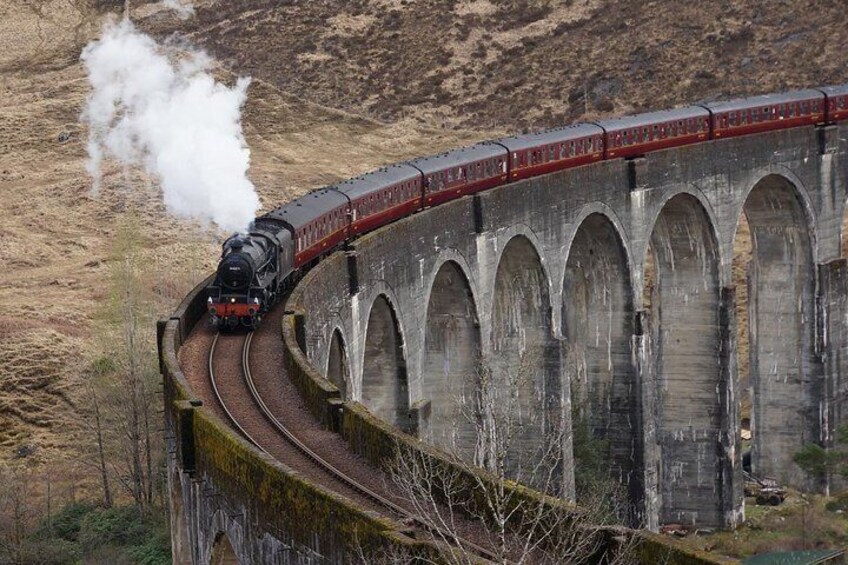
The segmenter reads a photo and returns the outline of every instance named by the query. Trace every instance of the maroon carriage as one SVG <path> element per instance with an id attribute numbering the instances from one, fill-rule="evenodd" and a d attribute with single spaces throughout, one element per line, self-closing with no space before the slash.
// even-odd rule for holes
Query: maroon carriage
<path id="1" fill-rule="evenodd" d="M 330 251 L 343 242 L 348 236 L 349 203 L 347 197 L 335 190 L 325 188 L 310 192 L 265 215 L 265 217 L 283 222 L 292 232 L 294 240 L 294 267 L 298 268 L 305 264 Z"/>
<path id="2" fill-rule="evenodd" d="M 640 156 L 653 151 L 695 143 L 708 139 L 710 132 L 709 112 L 703 107 L 694 106 L 683 108 L 653 112 L 597 122 L 605 131 L 606 158 L 610 159 Z"/>
<path id="3" fill-rule="evenodd" d="M 507 181 L 507 150 L 502 146 L 491 143 L 481 143 L 473 146 L 455 150 L 439 155 L 416 159 L 408 163 L 420 170 L 423 176 L 424 190 L 424 206 L 428 207 L 502 184 Z"/>
<path id="4" fill-rule="evenodd" d="M 742 99 L 707 104 L 703 106 L 712 112 L 713 139 L 718 139 L 755 133 L 772 130 L 820 124 L 825 122 L 825 95 L 820 91 L 811 89 L 778 94 L 765 95 Z"/>
<path id="5" fill-rule="evenodd" d="M 492 142 L 504 146 L 509 152 L 509 180 L 517 180 L 598 161 L 603 158 L 603 129 L 593 124 L 578 124 L 542 132 L 498 139 Z"/>
<path id="6" fill-rule="evenodd" d="M 372 172 L 336 185 L 335 189 L 346 196 L 350 202 L 351 215 L 350 234 L 354 236 L 372 230 L 410 214 L 422 207 L 422 176 L 419 170 L 407 164 L 398 164 Z"/>

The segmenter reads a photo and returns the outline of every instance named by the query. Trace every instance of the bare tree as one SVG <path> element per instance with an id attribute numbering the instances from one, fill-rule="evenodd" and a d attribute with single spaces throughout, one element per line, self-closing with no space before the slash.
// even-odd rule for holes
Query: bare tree
<path id="1" fill-rule="evenodd" d="M 0 466 L 0 556 L 5 556 L 1 561 L 5 562 L 18 563 L 22 562 L 22 554 L 27 537 L 41 518 L 41 514 L 36 501 L 36 482 L 33 470 L 24 464 Z"/>
<path id="2" fill-rule="evenodd" d="M 109 460 L 112 474 L 120 485 L 130 494 L 140 509 L 153 503 L 156 489 L 156 472 L 162 448 L 161 439 L 154 429 L 158 375 L 156 366 L 154 324 L 155 305 L 146 281 L 142 251 L 143 245 L 137 219 L 129 215 L 118 229 L 111 264 L 111 298 L 104 313 L 103 334 L 103 352 L 111 365 L 111 374 L 100 379 L 100 386 L 90 394 L 95 425 L 110 431 L 108 437 L 99 439 L 97 443 L 109 443 L 109 449 L 98 444 L 100 462 Z M 101 470 L 105 494 L 108 490 L 108 475 Z M 114 456 L 108 457 L 102 453 L 107 451 Z"/>
<path id="3" fill-rule="evenodd" d="M 391 467 L 391 478 L 403 496 L 425 522 L 433 542 L 458 549 L 445 550 L 444 561 L 463 565 L 477 562 L 473 548 L 462 540 L 472 534 L 474 545 L 485 548 L 496 563 L 629 563 L 632 543 L 627 536 L 615 536 L 603 525 L 617 522 L 621 514 L 615 493 L 597 491 L 595 500 L 587 499 L 585 506 L 579 508 L 563 499 L 568 493 L 567 482 L 562 477 L 571 459 L 563 457 L 564 446 L 569 446 L 570 422 L 563 402 L 555 409 L 546 408 L 543 402 L 536 411 L 526 409 L 526 399 L 521 398 L 538 380 L 538 363 L 544 354 L 534 355 L 527 352 L 517 368 L 499 367 L 497 373 L 480 363 L 472 390 L 466 390 L 456 400 L 462 420 L 454 429 L 470 425 L 476 440 L 473 459 L 461 457 L 469 451 L 455 442 L 446 445 L 451 463 L 413 445 L 400 444 Z M 482 532 L 463 532 L 463 526 L 469 519 L 486 525 Z M 542 430 L 541 438 L 529 444 L 527 430 Z M 518 483 L 534 486 L 534 492 Z M 617 537 L 618 544 L 610 543 L 611 537 Z"/>
<path id="4" fill-rule="evenodd" d="M 101 408 L 102 398 L 98 388 L 103 385 L 104 376 L 111 376 L 112 369 L 110 361 L 105 358 L 101 358 L 93 364 L 84 382 L 85 404 L 82 410 L 83 416 L 80 420 L 80 425 L 91 438 L 90 448 L 94 449 L 90 459 L 85 455 L 81 460 L 82 464 L 88 467 L 94 467 L 99 477 L 103 492 L 103 504 L 107 509 L 113 505 L 113 499 L 109 474 L 105 417 Z"/>

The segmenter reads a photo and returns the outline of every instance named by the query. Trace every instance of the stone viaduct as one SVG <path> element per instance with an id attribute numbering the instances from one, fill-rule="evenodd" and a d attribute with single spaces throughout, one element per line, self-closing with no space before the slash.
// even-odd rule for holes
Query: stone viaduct
<path id="1" fill-rule="evenodd" d="M 825 488 L 827 480 L 813 482 L 792 463 L 792 455 L 808 441 L 831 446 L 835 428 L 843 422 L 848 382 L 848 270 L 840 245 L 848 184 L 848 127 L 799 128 L 710 142 L 652 153 L 641 159 L 606 161 L 500 187 L 427 210 L 365 236 L 321 262 L 295 289 L 285 306 L 294 337 L 286 338 L 288 372 L 314 373 L 305 402 L 323 405 L 321 419 L 355 443 L 368 412 L 438 447 L 454 446 L 467 456 L 472 448 L 473 429 L 457 413 L 485 374 L 514 405 L 522 425 L 512 462 L 531 456 L 547 432 L 562 424 L 560 483 L 573 494 L 576 476 L 571 432 L 580 421 L 599 440 L 613 477 L 624 486 L 644 525 L 655 530 L 665 522 L 729 528 L 744 520 L 741 428 L 742 396 L 751 395 L 753 471 L 802 488 Z M 327 495 L 315 494 L 298 478 L 247 445 L 201 407 L 181 374 L 176 352 L 204 310 L 200 287 L 169 320 L 159 323 L 160 357 L 165 378 L 173 539 L 176 563 L 206 563 L 223 543 L 231 560 L 261 559 L 276 563 L 332 562 L 342 532 L 326 533 L 327 514 L 337 523 L 368 523 L 366 532 L 383 528 Z M 753 241 L 746 274 L 747 312 L 739 310 L 733 269 L 737 235 L 746 221 Z M 749 380 L 740 381 L 739 334 L 747 329 Z M 308 497 L 310 505 L 290 505 Z"/>
<path id="2" fill-rule="evenodd" d="M 584 414 L 594 435 L 604 440 L 610 465 L 651 529 L 664 522 L 730 527 L 743 519 L 740 426 L 741 387 L 738 375 L 736 290 L 732 275 L 735 240 L 740 223 L 748 219 L 753 249 L 747 272 L 754 471 L 798 487 L 814 487 L 791 459 L 805 442 L 829 443 L 844 401 L 845 261 L 841 257 L 841 232 L 846 195 L 845 131 L 831 127 L 787 130 L 657 152 L 633 161 L 613 160 L 504 186 L 423 212 L 358 240 L 303 290 L 305 348 L 312 363 L 343 391 L 345 398 L 361 402 L 385 420 L 440 445 L 468 449 L 470 430 L 457 415 L 458 403 L 475 385 L 481 363 L 502 388 L 515 390 L 523 422 L 521 444 L 533 446 L 557 414 Z M 570 435 L 565 433 L 562 480 L 568 487 L 574 482 Z"/>

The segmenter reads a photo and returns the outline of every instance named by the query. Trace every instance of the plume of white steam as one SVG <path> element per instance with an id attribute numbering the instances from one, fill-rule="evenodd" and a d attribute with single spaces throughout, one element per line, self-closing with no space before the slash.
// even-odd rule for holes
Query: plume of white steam
<path id="1" fill-rule="evenodd" d="M 166 7 L 175 11 L 181 19 L 186 19 L 194 15 L 194 6 L 189 2 L 184 2 L 180 0 L 162 0 L 161 4 Z"/>
<path id="2" fill-rule="evenodd" d="M 92 89 L 81 119 L 89 125 L 87 170 L 93 178 L 95 192 L 100 187 L 102 161 L 111 157 L 126 166 L 140 165 L 160 180 L 166 207 L 174 214 L 213 222 L 227 231 L 245 230 L 259 207 L 258 194 L 246 175 L 249 164 L 249 151 L 242 132 L 240 114 L 250 80 L 241 77 L 232 88 L 215 81 L 209 73 L 212 61 L 205 53 L 158 44 L 150 37 L 140 32 L 127 20 L 106 23 L 101 40 L 90 43 L 83 51 L 82 57 Z"/>

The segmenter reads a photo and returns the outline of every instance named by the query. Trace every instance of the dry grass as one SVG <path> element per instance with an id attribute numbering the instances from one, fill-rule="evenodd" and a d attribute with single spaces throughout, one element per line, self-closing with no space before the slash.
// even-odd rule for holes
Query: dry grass
<path id="1" fill-rule="evenodd" d="M 723 532 L 702 536 L 691 535 L 685 538 L 685 543 L 695 548 L 733 557 L 742 558 L 761 553 L 779 551 L 793 551 L 807 549 L 829 549 L 848 546 L 848 517 L 843 513 L 835 513 L 825 508 L 828 498 L 813 495 L 801 496 L 793 492 L 781 506 L 756 506 L 749 498 L 746 507 L 746 523 L 734 532 Z"/>
<path id="2" fill-rule="evenodd" d="M 155 182 L 139 171 L 108 167 L 101 194 L 93 195 L 84 169 L 86 132 L 77 124 L 88 88 L 79 60 L 80 49 L 97 34 L 109 3 L 79 0 L 75 2 L 9 3 L 0 8 L 0 93 L 0 193 L 0 212 L 3 218 L 0 233 L 0 368 L 0 463 L 35 448 L 34 463 L 44 464 L 61 459 L 74 459 L 79 442 L 89 441 L 74 425 L 83 371 L 100 354 L 95 317 L 108 297 L 111 245 L 117 226 L 128 211 L 140 217 L 149 290 L 160 313 L 168 313 L 193 285 L 215 267 L 220 235 L 192 223 L 174 219 L 165 213 Z M 320 184 L 351 176 L 390 162 L 472 141 L 480 135 L 428 130 L 402 122 L 386 124 L 303 100 L 256 77 L 251 87 L 244 117 L 245 133 L 253 153 L 250 174 L 267 209 Z M 185 24 L 152 3 L 136 7 L 134 15 L 140 26 L 164 36 Z M 343 16 L 335 21 L 340 33 L 351 33 L 367 21 Z M 221 80 L 232 81 L 235 75 L 224 65 L 218 70 Z"/>
<path id="3" fill-rule="evenodd" d="M 840 47 L 848 38 L 842 4 L 833 0 L 817 4 L 816 11 L 799 1 L 766 0 L 753 3 L 742 0 L 709 0 L 695 4 L 632 0 L 460 0 L 449 3 L 432 0 L 339 0 L 302 4 L 254 3 L 248 14 L 237 4 L 209 0 L 198 3 L 198 17 L 191 25 L 195 39 L 237 66 L 305 99 L 390 121 L 409 117 L 422 124 L 461 128 L 520 130 L 553 126 L 572 120 L 671 106 L 691 101 L 845 82 L 848 56 Z"/>

